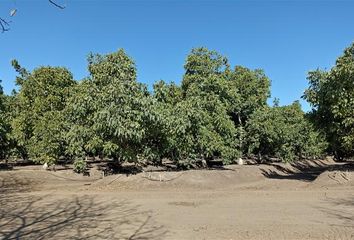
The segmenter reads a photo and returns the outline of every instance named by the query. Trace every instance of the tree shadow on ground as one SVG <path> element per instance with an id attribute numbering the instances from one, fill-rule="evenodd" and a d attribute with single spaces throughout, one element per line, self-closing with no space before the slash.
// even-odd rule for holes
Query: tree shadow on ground
<path id="1" fill-rule="evenodd" d="M 9 171 L 9 170 L 13 170 L 13 166 L 12 165 L 5 163 L 1 163 L 0 161 L 0 171 L 4 170 Z"/>
<path id="2" fill-rule="evenodd" d="M 0 203 L 2 202 L 3 198 L 6 198 L 5 194 L 9 194 L 17 192 L 26 192 L 30 190 L 32 185 L 34 184 L 34 182 L 28 179 L 19 178 L 17 177 L 13 177 L 12 172 L 8 172 L 7 174 L 4 174 L 0 176 Z M 0 206 L 2 207 L 1 203 Z"/>
<path id="3" fill-rule="evenodd" d="M 309 161 L 298 161 L 291 163 L 288 165 L 276 163 L 271 163 L 267 165 L 274 169 L 261 169 L 262 174 L 267 178 L 276 179 L 300 180 L 303 181 L 312 181 L 316 179 L 320 174 L 326 171 L 354 171 L 354 162 L 339 163 L 333 164 L 329 164 L 324 161 L 314 161 L 310 163 Z"/>
<path id="4" fill-rule="evenodd" d="M 153 219 L 153 213 L 150 211 L 140 211 L 139 206 L 133 204 L 127 200 L 103 202 L 90 195 L 80 197 L 71 195 L 66 197 L 59 198 L 51 195 L 41 196 L 30 195 L 25 193 L 14 193 L 11 191 L 2 191 L 0 195 L 0 239 L 76 239 L 164 239 L 168 233 L 164 226 L 157 224 Z"/>
<path id="5" fill-rule="evenodd" d="M 346 199 L 326 198 L 326 202 L 330 204 L 332 206 L 330 207 L 323 207 L 317 208 L 326 214 L 328 216 L 335 219 L 339 220 L 339 224 L 333 226 L 348 227 L 353 228 L 353 238 L 354 236 L 354 195 L 351 197 Z"/>
<path id="6" fill-rule="evenodd" d="M 175 163 L 165 163 L 157 165 L 151 165 L 141 166 L 133 164 L 126 164 L 122 165 L 118 163 L 112 162 L 105 162 L 97 164 L 96 168 L 104 172 L 105 177 L 107 175 L 124 174 L 127 176 L 134 175 L 145 172 L 183 172 L 187 170 L 201 170 L 199 169 L 208 170 L 233 171 L 236 171 L 233 169 L 231 169 L 226 166 L 222 165 L 222 161 L 209 161 L 206 166 L 198 165 L 188 168 L 184 168 L 179 166 Z M 94 166 L 90 166 L 91 169 Z"/>

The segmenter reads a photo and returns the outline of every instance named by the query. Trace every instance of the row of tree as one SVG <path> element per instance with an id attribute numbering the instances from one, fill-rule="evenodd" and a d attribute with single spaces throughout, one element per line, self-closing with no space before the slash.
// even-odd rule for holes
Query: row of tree
<path id="1" fill-rule="evenodd" d="M 284 161 L 290 161 L 302 158 L 319 157 L 327 151 L 333 152 L 340 156 L 348 156 L 354 152 L 354 47 L 352 44 L 337 61 L 336 65 L 328 72 L 318 70 L 309 74 L 310 86 L 304 96 L 313 106 L 312 113 L 304 114 L 299 103 L 295 102 L 288 106 L 279 106 L 276 100 L 273 106 L 267 106 L 267 100 L 270 96 L 270 81 L 262 70 L 252 70 L 239 66 L 232 69 L 224 56 L 204 48 L 194 48 L 186 59 L 184 75 L 180 86 L 162 81 L 155 83 L 152 91 L 148 91 L 147 87 L 137 81 L 135 64 L 131 58 L 122 50 L 106 55 L 92 54 L 88 57 L 89 76 L 81 81 L 75 81 L 72 74 L 66 69 L 61 67 L 39 67 L 30 72 L 22 67 L 15 59 L 12 64 L 18 74 L 16 81 L 19 90 L 10 96 L 5 95 L 0 88 L 0 158 L 18 157 L 39 162 L 55 163 L 59 158 L 74 159 L 83 159 L 88 156 L 96 156 L 112 159 L 118 163 L 129 162 L 160 164 L 163 158 L 167 158 L 180 165 L 192 166 L 201 160 L 221 159 L 225 163 L 229 163 L 242 156 L 255 156 L 259 159 L 275 157 Z"/>

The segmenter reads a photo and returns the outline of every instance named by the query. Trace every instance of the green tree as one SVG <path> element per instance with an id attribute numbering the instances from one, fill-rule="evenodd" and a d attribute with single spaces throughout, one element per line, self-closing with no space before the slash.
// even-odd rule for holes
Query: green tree
<path id="1" fill-rule="evenodd" d="M 1 79 L 0 81 L 0 160 L 2 159 L 6 159 L 10 153 L 11 143 L 9 136 L 11 130 L 9 122 L 9 116 L 10 118 L 9 111 L 9 106 L 10 98 L 4 94 L 3 89 L 1 85 Z"/>
<path id="2" fill-rule="evenodd" d="M 76 83 L 73 79 L 72 75 L 67 69 L 59 67 L 40 67 L 30 72 L 21 67 L 15 59 L 12 63 L 15 69 L 19 74 L 16 81 L 19 87 L 19 92 L 14 96 L 13 117 L 11 121 L 12 129 L 12 136 L 16 143 L 17 149 L 23 159 L 31 158 L 33 161 L 53 163 L 61 156 L 65 154 L 66 144 L 64 138 L 64 131 L 65 133 L 63 110 L 65 107 L 67 98 L 69 97 L 71 87 Z"/>
<path id="3" fill-rule="evenodd" d="M 317 70 L 308 73 L 309 87 L 305 92 L 304 97 L 312 106 L 312 116 L 316 123 L 318 128 L 322 130 L 326 135 L 327 139 L 330 144 L 330 150 L 335 153 L 336 157 L 340 158 L 354 154 L 354 44 L 345 49 L 343 55 L 338 58 L 334 67 L 328 71 Z"/>
<path id="4" fill-rule="evenodd" d="M 185 65 L 185 72 L 180 88 L 174 84 L 167 84 L 161 81 L 154 85 L 154 96 L 160 106 L 164 121 L 165 134 L 167 142 L 169 157 L 175 159 L 196 159 L 204 159 L 209 160 L 220 157 L 225 163 L 230 163 L 237 157 L 241 156 L 245 132 L 245 125 L 250 115 L 259 108 L 263 108 L 269 95 L 270 81 L 261 70 L 251 70 L 243 67 L 237 66 L 234 71 L 230 70 L 228 59 L 215 51 L 211 51 L 205 48 L 194 48 L 188 56 Z"/>
<path id="5" fill-rule="evenodd" d="M 263 109 L 259 109 L 252 114 L 246 126 L 247 130 L 248 149 L 249 153 L 257 154 L 261 160 L 263 156 L 272 157 L 276 157 L 284 161 L 291 161 L 303 158 L 318 157 L 322 155 L 326 146 L 326 144 L 322 137 L 314 128 L 301 109 L 299 102 L 295 102 L 291 105 L 285 106 L 264 107 Z"/>
<path id="6" fill-rule="evenodd" d="M 168 151 L 170 157 L 178 161 L 184 160 L 188 160 L 193 163 L 196 159 L 203 159 L 210 160 L 216 158 L 220 158 L 226 163 L 228 163 L 238 156 L 239 152 L 235 141 L 236 131 L 234 124 L 228 114 L 226 102 L 228 90 L 227 79 L 227 74 L 229 70 L 227 59 L 214 51 L 210 51 L 205 48 L 195 48 L 187 58 L 185 66 L 185 74 L 180 88 L 173 84 L 168 85 L 162 82 L 155 85 L 154 97 L 158 100 L 164 121 L 165 133 L 167 140 Z"/>
<path id="7" fill-rule="evenodd" d="M 66 112 L 70 129 L 67 135 L 69 146 L 69 152 L 79 157 L 90 155 L 92 156 L 99 155 L 112 158 L 119 163 L 126 161 L 137 162 L 140 154 L 151 152 L 150 144 L 154 144 L 149 140 L 149 134 L 153 134 L 154 125 L 158 116 L 154 114 L 153 105 L 153 99 L 149 94 L 146 87 L 136 81 L 136 68 L 132 59 L 122 50 L 106 55 L 92 54 L 88 57 L 90 77 L 79 84 L 74 90 L 74 95 L 70 100 Z"/>
<path id="8" fill-rule="evenodd" d="M 229 91 L 228 93 L 230 102 L 229 104 L 228 111 L 230 115 L 238 129 L 238 136 L 240 148 L 243 152 L 245 146 L 243 145 L 245 134 L 245 126 L 253 112 L 257 111 L 256 110 L 264 108 L 267 104 L 267 100 L 270 95 L 270 81 L 261 69 L 251 70 L 247 68 L 240 66 L 236 66 L 233 72 L 230 73 L 230 79 L 228 83 L 229 87 Z"/>

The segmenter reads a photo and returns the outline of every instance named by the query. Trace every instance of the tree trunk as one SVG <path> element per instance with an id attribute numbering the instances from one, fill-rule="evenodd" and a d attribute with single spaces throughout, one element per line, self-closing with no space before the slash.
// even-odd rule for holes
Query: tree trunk
<path id="1" fill-rule="evenodd" d="M 243 130 L 242 121 L 239 113 L 238 114 L 239 131 L 239 142 L 241 154 L 242 157 L 243 139 Z"/>

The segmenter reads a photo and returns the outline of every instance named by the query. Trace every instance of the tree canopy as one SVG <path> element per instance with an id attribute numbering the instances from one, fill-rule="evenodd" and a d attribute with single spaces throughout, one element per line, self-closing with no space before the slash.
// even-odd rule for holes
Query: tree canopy
<path id="1" fill-rule="evenodd" d="M 90 76 L 75 87 L 73 91 L 74 93 L 70 99 L 66 110 L 68 121 L 69 130 L 67 134 L 67 138 L 69 143 L 69 152 L 74 155 L 82 157 L 89 155 L 93 156 L 98 155 L 103 155 L 120 162 L 127 161 L 137 161 L 138 156 L 142 151 L 142 144 L 147 136 L 157 116 L 152 109 L 152 99 L 145 86 L 136 81 L 136 69 L 133 60 L 129 58 L 122 49 L 117 52 L 106 55 L 90 55 L 88 68 L 90 72 Z"/>
<path id="2" fill-rule="evenodd" d="M 10 150 L 10 141 L 9 136 L 10 132 L 9 115 L 9 97 L 4 94 L 3 89 L 1 85 L 1 79 L 0 81 L 0 159 L 4 159 L 7 158 Z"/>
<path id="3" fill-rule="evenodd" d="M 318 70 L 309 72 L 308 78 L 309 82 L 309 87 L 305 92 L 304 97 L 312 106 L 312 115 L 318 128 L 325 134 L 330 145 L 330 150 L 335 153 L 336 156 L 340 158 L 353 155 L 354 151 L 354 43 L 351 46 L 345 49 L 343 55 L 336 60 L 335 66 L 328 71 Z"/>
<path id="4" fill-rule="evenodd" d="M 326 147 L 326 143 L 318 132 L 316 132 L 309 120 L 301 109 L 299 102 L 295 102 L 291 105 L 287 106 L 277 106 L 271 107 L 267 106 L 254 112 L 247 123 L 247 131 L 248 151 L 259 156 L 262 160 L 262 156 L 274 156 L 284 161 L 291 161 L 311 157 L 321 157 Z"/>
<path id="5" fill-rule="evenodd" d="M 14 100 L 12 106 L 11 133 L 12 137 L 16 143 L 16 148 L 23 159 L 30 158 L 40 162 L 54 162 L 61 156 L 65 155 L 66 143 L 64 138 L 65 126 L 65 118 L 63 114 L 67 99 L 70 95 L 72 87 L 76 84 L 71 73 L 67 69 L 60 67 L 40 67 L 30 72 L 21 67 L 15 59 L 12 63 L 19 76 L 15 81 L 19 87 L 19 92 L 14 95 Z"/>
<path id="6" fill-rule="evenodd" d="M 149 91 L 147 86 L 137 81 L 137 69 L 133 60 L 123 49 L 107 54 L 90 54 L 88 58 L 89 75 L 81 81 L 75 81 L 70 71 L 62 67 L 41 66 L 31 71 L 24 68 L 15 60 L 11 63 L 19 75 L 15 80 L 19 90 L 8 97 L 0 90 L 0 158 L 12 156 L 39 162 L 56 163 L 60 158 L 77 159 L 78 170 L 85 165 L 84 159 L 89 156 L 109 159 L 118 164 L 129 162 L 140 164 L 161 164 L 163 158 L 169 159 L 179 166 L 196 166 L 204 161 L 220 160 L 225 164 L 234 162 L 237 158 L 258 156 L 260 160 L 276 158 L 286 161 L 319 157 L 328 150 L 348 156 L 353 154 L 354 142 L 354 82 L 353 78 L 354 66 L 354 47 L 352 44 L 337 61 L 335 66 L 329 71 L 316 70 L 309 73 L 309 87 L 303 97 L 313 105 L 312 113 L 303 113 L 299 101 L 287 106 L 280 106 L 276 99 L 274 106 L 267 105 L 267 100 L 270 96 L 270 80 L 262 69 L 251 69 L 241 66 L 231 67 L 227 58 L 217 52 L 202 48 L 192 49 L 185 62 L 181 85 L 160 80 L 153 85 L 153 91 Z"/>

